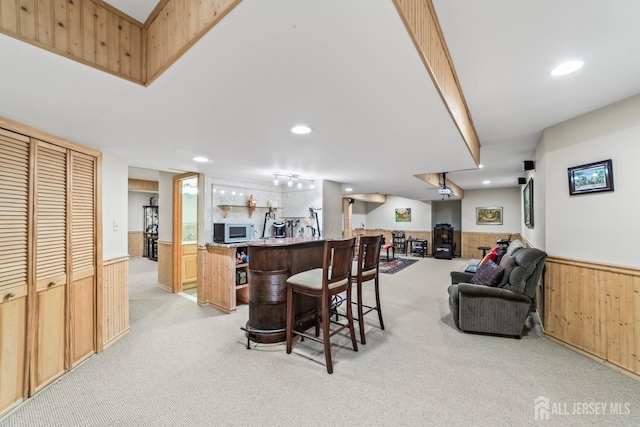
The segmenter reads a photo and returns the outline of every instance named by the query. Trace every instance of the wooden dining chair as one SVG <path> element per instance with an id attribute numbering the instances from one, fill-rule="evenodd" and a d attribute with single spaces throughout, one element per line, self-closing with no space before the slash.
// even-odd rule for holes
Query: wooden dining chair
<path id="1" fill-rule="evenodd" d="M 366 344 L 364 325 L 364 316 L 372 311 L 377 311 L 381 329 L 385 330 L 381 311 L 379 289 L 379 262 L 382 238 L 382 234 L 377 236 L 368 236 L 360 238 L 360 245 L 357 260 L 352 268 L 352 282 L 356 283 L 357 297 L 357 301 L 352 303 L 357 305 L 358 316 L 356 320 L 358 320 L 360 333 L 361 343 Z M 363 283 L 373 281 L 376 301 L 375 307 L 363 304 Z"/>
<path id="2" fill-rule="evenodd" d="M 327 373 L 331 374 L 333 370 L 330 341 L 330 337 L 345 329 L 349 329 L 351 339 L 354 351 L 358 351 L 353 319 L 351 293 L 352 282 L 351 276 L 355 245 L 355 238 L 348 239 L 329 240 L 324 243 L 323 267 L 302 272 L 289 277 L 287 281 L 286 351 L 289 355 L 292 350 L 293 335 L 297 335 L 324 344 Z M 303 318 L 295 318 L 296 296 L 303 295 L 317 299 L 316 322 L 316 332 L 313 336 L 295 326 L 302 324 Z M 331 306 L 332 297 L 344 292 L 347 294 L 346 323 L 331 319 Z M 331 331 L 330 324 L 339 325 Z M 319 336 L 318 325 L 323 333 Z"/>

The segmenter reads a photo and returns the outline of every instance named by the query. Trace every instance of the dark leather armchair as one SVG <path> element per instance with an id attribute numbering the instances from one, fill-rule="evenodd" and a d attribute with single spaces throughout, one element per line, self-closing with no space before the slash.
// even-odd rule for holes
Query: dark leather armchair
<path id="1" fill-rule="evenodd" d="M 505 276 L 498 287 L 493 287 L 459 282 L 470 279 L 473 275 L 468 273 L 452 272 L 452 285 L 448 288 L 450 309 L 456 326 L 463 331 L 515 336 L 513 337 L 520 338 L 536 289 L 539 280 L 542 274 L 547 254 L 539 249 L 529 248 L 523 248 L 518 250 L 513 254 L 512 259 L 501 262 L 508 266 L 505 270 Z"/>

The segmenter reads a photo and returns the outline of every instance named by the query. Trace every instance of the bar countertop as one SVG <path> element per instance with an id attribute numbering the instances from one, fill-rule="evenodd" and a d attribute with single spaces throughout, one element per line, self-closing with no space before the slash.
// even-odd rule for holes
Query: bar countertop
<path id="1" fill-rule="evenodd" d="M 311 237 L 289 237 L 287 238 L 275 238 L 263 239 L 246 242 L 246 246 L 255 247 L 267 247 L 290 246 L 312 242 L 323 241 L 327 240 L 325 238 Z"/>

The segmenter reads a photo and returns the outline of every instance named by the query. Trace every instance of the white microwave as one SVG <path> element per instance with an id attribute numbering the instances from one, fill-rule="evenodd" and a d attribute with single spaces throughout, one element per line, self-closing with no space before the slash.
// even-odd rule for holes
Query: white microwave
<path id="1" fill-rule="evenodd" d="M 217 243 L 233 243 L 250 241 L 254 239 L 255 233 L 255 228 L 254 224 L 245 224 L 223 223 L 213 223 L 213 240 Z"/>

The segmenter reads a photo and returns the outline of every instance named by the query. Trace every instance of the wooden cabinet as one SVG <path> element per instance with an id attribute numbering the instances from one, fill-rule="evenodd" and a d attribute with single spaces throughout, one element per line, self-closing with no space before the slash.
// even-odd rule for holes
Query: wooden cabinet
<path id="1" fill-rule="evenodd" d="M 197 286 L 197 244 L 188 244 L 186 245 L 182 245 L 182 266 L 181 270 L 182 278 L 182 285 L 183 289 L 188 289 Z"/>
<path id="2" fill-rule="evenodd" d="M 238 250 L 243 249 L 247 252 L 246 247 L 231 247 L 223 245 L 208 245 L 204 261 L 204 270 L 203 291 L 204 297 L 203 302 L 213 306 L 225 312 L 229 313 L 235 311 L 238 303 L 248 303 L 249 299 L 249 289 L 248 264 L 240 264 L 236 263 L 236 254 Z M 247 283 L 237 284 L 238 277 L 237 272 L 244 271 L 247 275 Z"/>
<path id="3" fill-rule="evenodd" d="M 0 417 L 16 403 L 46 386 L 76 364 L 96 351 L 97 323 L 97 284 L 96 157 L 69 148 L 0 129 Z"/>

